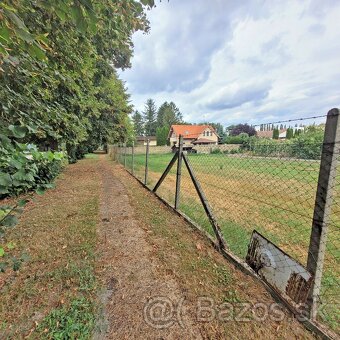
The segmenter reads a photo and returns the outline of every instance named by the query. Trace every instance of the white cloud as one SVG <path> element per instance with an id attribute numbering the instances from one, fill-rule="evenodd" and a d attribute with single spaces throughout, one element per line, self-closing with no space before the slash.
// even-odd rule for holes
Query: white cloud
<path id="1" fill-rule="evenodd" d="M 136 35 L 135 40 L 136 49 L 131 69 L 121 73 L 132 95 L 132 103 L 140 110 L 148 97 L 154 98 L 158 104 L 171 100 L 177 104 L 188 121 L 197 122 L 207 119 L 225 124 L 240 122 L 259 123 L 269 119 L 282 119 L 326 113 L 329 108 L 339 105 L 340 71 L 338 21 L 340 14 L 340 2 L 301 1 L 269 2 L 256 1 L 244 2 L 228 2 L 228 9 L 223 1 L 192 1 L 178 2 L 173 0 L 159 4 L 150 14 L 151 28 L 151 35 Z"/>

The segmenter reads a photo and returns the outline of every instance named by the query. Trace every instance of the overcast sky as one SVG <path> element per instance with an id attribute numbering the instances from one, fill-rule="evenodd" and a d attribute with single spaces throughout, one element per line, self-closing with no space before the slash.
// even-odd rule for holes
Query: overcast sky
<path id="1" fill-rule="evenodd" d="M 153 98 L 158 106 L 165 101 L 174 101 L 183 114 L 186 121 L 198 123 L 204 121 L 219 122 L 225 125 L 236 123 L 244 123 L 255 124 L 277 120 L 325 114 L 331 107 L 340 107 L 340 0 L 292 1 L 171 0 L 164 0 L 147 14 L 152 28 L 149 34 L 134 34 L 135 53 L 132 62 L 132 68 L 120 73 L 131 95 L 131 101 L 137 110 L 143 110 L 145 101 L 149 98 Z"/>

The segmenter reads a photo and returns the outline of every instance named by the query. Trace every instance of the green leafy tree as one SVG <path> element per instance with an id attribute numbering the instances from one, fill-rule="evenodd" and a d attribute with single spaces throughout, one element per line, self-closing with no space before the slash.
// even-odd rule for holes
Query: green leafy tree
<path id="1" fill-rule="evenodd" d="M 158 127 L 156 130 L 157 145 L 161 146 L 163 145 L 167 145 L 168 140 L 169 126 L 164 126 L 162 127 Z"/>
<path id="2" fill-rule="evenodd" d="M 145 105 L 145 108 L 143 112 L 143 117 L 145 124 L 144 126 L 145 130 L 145 134 L 148 136 L 154 136 L 156 132 L 157 124 L 156 120 L 157 116 L 157 109 L 154 101 L 150 98 L 151 99 L 148 99 Z"/>
<path id="3" fill-rule="evenodd" d="M 144 134 L 144 124 L 143 117 L 139 112 L 137 109 L 132 116 L 132 118 L 134 129 L 136 136 L 140 136 Z"/>
<path id="4" fill-rule="evenodd" d="M 129 68 L 133 50 L 132 35 L 137 31 L 147 32 L 149 28 L 145 10 L 155 5 L 152 0 L 130 1 L 92 0 L 35 1 L 25 0 L 2 0 L 0 4 L 0 186 L 1 196 L 15 195 L 35 190 L 40 193 L 47 187 L 59 171 L 62 155 L 46 150 L 59 150 L 65 144 L 67 149 L 69 160 L 73 162 L 82 157 L 87 151 L 105 143 L 119 141 L 128 141 L 133 139 L 133 129 L 128 115 L 133 111 L 128 102 L 129 97 L 114 68 Z M 0 231 L 9 225 L 13 226 L 15 208 L 0 206 Z"/>

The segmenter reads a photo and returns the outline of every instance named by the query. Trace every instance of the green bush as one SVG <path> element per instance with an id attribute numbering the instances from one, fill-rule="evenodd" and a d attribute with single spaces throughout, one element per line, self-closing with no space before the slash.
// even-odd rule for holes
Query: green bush
<path id="1" fill-rule="evenodd" d="M 303 132 L 298 134 L 296 138 L 292 139 L 291 153 L 292 157 L 300 158 L 305 159 L 320 159 L 322 146 L 324 137 L 324 126 L 310 126 Z"/>
<path id="2" fill-rule="evenodd" d="M 246 143 L 249 139 L 250 138 L 248 134 L 246 133 L 242 133 L 236 136 L 227 136 L 224 141 L 225 144 L 242 144 Z"/>
<path id="3" fill-rule="evenodd" d="M 218 148 L 214 148 L 216 149 L 211 150 L 210 154 L 221 154 L 222 153 L 220 149 Z"/>
<path id="4" fill-rule="evenodd" d="M 261 156 L 282 157 L 287 157 L 303 159 L 320 159 L 324 135 L 324 126 L 310 126 L 303 132 L 297 135 L 297 137 L 284 141 L 275 140 L 275 139 L 250 138 L 247 148 L 250 151 L 255 155 Z"/>
<path id="5" fill-rule="evenodd" d="M 4 143 L 0 149 L 0 198 L 3 198 L 7 196 L 14 196 L 34 190 L 42 191 L 47 188 L 51 187 L 51 183 L 60 171 L 65 158 L 64 153 L 51 151 L 45 152 L 38 151 L 35 145 L 17 143 L 13 144 L 10 140 L 6 140 L 7 143 Z"/>

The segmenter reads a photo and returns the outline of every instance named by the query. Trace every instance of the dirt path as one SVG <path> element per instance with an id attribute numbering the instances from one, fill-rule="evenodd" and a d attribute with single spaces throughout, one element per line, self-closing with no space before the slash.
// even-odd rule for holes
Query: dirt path
<path id="1" fill-rule="evenodd" d="M 246 338 L 255 339 L 264 338 L 268 339 L 287 338 L 293 339 L 312 338 L 312 334 L 307 331 L 286 311 L 273 301 L 269 295 L 259 283 L 235 269 L 213 250 L 207 241 L 189 227 L 185 221 L 163 206 L 159 201 L 143 188 L 124 170 L 102 156 L 99 161 L 98 168 L 102 178 L 102 191 L 100 202 L 99 248 L 101 255 L 99 274 L 106 288 L 100 295 L 103 309 L 99 317 L 99 326 L 94 338 L 103 339 L 241 339 Z M 263 308 L 269 310 L 268 316 L 263 318 Z M 249 308 L 243 315 L 242 310 L 246 304 Z"/>
<path id="2" fill-rule="evenodd" d="M 99 244 L 101 244 L 101 275 L 108 288 L 101 293 L 101 299 L 104 306 L 99 322 L 100 326 L 94 338 L 125 339 L 147 338 L 158 339 L 164 338 L 171 339 L 200 339 L 201 335 L 198 328 L 194 326 L 194 322 L 188 313 L 183 313 L 184 317 L 182 321 L 185 326 L 185 330 L 177 323 L 171 326 L 171 330 L 160 322 L 150 326 L 150 320 L 146 320 L 147 310 L 143 311 L 149 299 L 156 296 L 165 297 L 173 301 L 179 301 L 182 293 L 175 279 L 170 275 L 164 277 L 157 268 L 161 265 L 152 254 L 153 248 L 148 242 L 146 236 L 146 231 L 142 229 L 140 223 L 136 218 L 124 185 L 118 177 L 114 175 L 112 165 L 102 156 L 99 162 L 99 172 L 102 177 L 102 192 L 100 200 L 100 215 L 102 223 L 99 228 Z M 171 313 L 170 307 L 164 313 Z M 163 307 L 167 308 L 166 301 Z M 162 297 L 159 303 L 163 302 Z"/>

